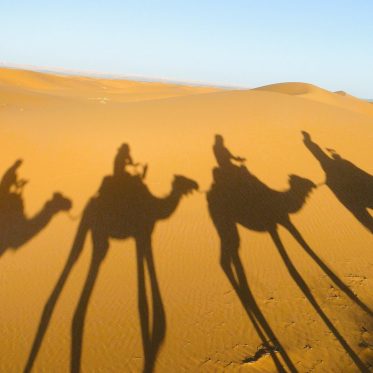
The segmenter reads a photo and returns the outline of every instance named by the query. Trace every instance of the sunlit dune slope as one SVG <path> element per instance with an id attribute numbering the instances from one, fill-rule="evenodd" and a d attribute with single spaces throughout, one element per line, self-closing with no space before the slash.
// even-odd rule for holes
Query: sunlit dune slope
<path id="1" fill-rule="evenodd" d="M 370 115 L 373 115 L 373 109 L 368 102 L 359 99 L 343 91 L 331 92 L 313 85 L 304 83 L 280 83 L 256 88 L 256 90 L 261 90 L 279 93 L 301 97 L 332 105 Z"/>
<path id="2" fill-rule="evenodd" d="M 58 299 L 36 357 L 33 372 L 66 372 L 77 355 L 71 354 L 71 340 L 82 350 L 81 372 L 139 372 L 156 349 L 154 372 L 235 372 L 274 373 L 281 364 L 287 372 L 292 364 L 298 372 L 359 372 L 359 365 L 373 366 L 373 322 L 368 310 L 373 308 L 373 236 L 336 197 L 325 183 L 325 174 L 318 161 L 302 141 L 301 131 L 307 131 L 322 149 L 330 148 L 369 174 L 373 174 L 373 116 L 363 110 L 352 98 L 332 93 L 313 86 L 285 84 L 254 90 L 233 91 L 165 84 L 106 80 L 102 89 L 103 80 L 0 69 L 0 172 L 1 176 L 19 157 L 25 160 L 18 172 L 20 178 L 29 180 L 23 191 L 26 214 L 32 217 L 57 190 L 73 200 L 72 212 L 56 214 L 46 227 L 30 241 L 17 249 L 5 249 L 0 257 L 0 372 L 22 372 L 30 353 L 44 307 L 65 265 L 85 204 L 96 194 L 104 176 L 112 173 L 114 158 L 121 143 L 129 143 L 134 161 L 149 165 L 145 182 L 152 193 L 160 198 L 169 194 L 175 173 L 197 181 L 201 190 L 181 199 L 178 208 L 168 219 L 157 222 L 152 237 L 155 276 L 145 276 L 150 318 L 149 329 L 155 322 L 151 316 L 153 309 L 160 314 L 160 302 L 152 304 L 151 281 L 157 282 L 165 313 L 164 339 L 153 343 L 153 350 L 143 348 L 153 341 L 144 330 L 146 309 L 137 300 L 145 295 L 138 281 L 142 276 L 133 239 L 110 241 L 109 251 L 102 264 L 85 314 L 78 307 L 91 260 L 92 242 L 90 235 Z M 212 171 L 217 165 L 212 149 L 215 134 L 221 134 L 232 154 L 246 158 L 247 169 L 270 188 L 282 192 L 289 188 L 289 175 L 295 174 L 309 179 L 317 185 L 298 212 L 291 215 L 292 222 L 315 255 L 300 245 L 289 231 L 279 227 L 278 234 L 284 248 L 267 233 L 238 227 L 240 242 L 241 284 L 248 286 L 241 298 L 221 266 L 221 241 L 207 210 L 206 194 L 213 180 Z M 83 317 L 83 340 L 78 343 L 72 321 Z M 264 204 L 269 215 L 277 207 Z M 248 207 L 247 214 L 258 215 Z"/>
<path id="3" fill-rule="evenodd" d="M 161 83 L 106 79 L 74 76 L 74 77 L 24 70 L 0 68 L 0 87 L 4 90 L 8 90 L 12 93 L 16 89 L 29 94 L 46 94 L 51 96 L 62 97 L 67 95 L 75 98 L 82 97 L 103 102 L 110 100 L 122 102 L 148 100 L 202 93 L 213 92 L 219 90 L 214 88 Z"/>

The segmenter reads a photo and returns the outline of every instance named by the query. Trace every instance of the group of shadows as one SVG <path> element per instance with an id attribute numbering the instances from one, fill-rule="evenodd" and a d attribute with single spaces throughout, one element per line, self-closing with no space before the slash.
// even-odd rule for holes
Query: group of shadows
<path id="1" fill-rule="evenodd" d="M 91 233 L 93 250 L 89 269 L 81 295 L 72 320 L 70 369 L 72 373 L 80 372 L 86 312 L 92 292 L 102 264 L 108 251 L 110 238 L 120 239 L 135 238 L 137 254 L 138 303 L 144 359 L 143 372 L 152 372 L 166 333 L 166 316 L 154 263 L 151 238 L 156 222 L 171 217 L 183 196 L 199 188 L 196 182 L 183 176 L 175 175 L 169 196 L 162 198 L 153 196 L 144 182 L 147 166 L 140 172 L 129 172 L 128 168 L 140 166 L 132 161 L 128 144 L 122 144 L 115 157 L 113 174 L 105 177 L 96 195 L 89 200 L 83 212 L 71 250 L 64 268 L 44 307 L 38 327 L 24 371 L 31 372 L 57 302 L 70 273 L 82 251 L 87 234 Z M 213 171 L 213 182 L 207 196 L 209 213 L 220 238 L 221 246 L 220 264 L 262 342 L 262 352 L 270 355 L 279 372 L 297 372 L 297 369 L 260 309 L 248 284 L 247 278 L 239 255 L 240 239 L 237 228 L 238 224 L 250 230 L 268 232 L 279 252 L 291 276 L 317 313 L 360 371 L 368 371 L 368 367 L 357 355 L 319 305 L 307 284 L 290 259 L 278 233 L 278 225 L 285 227 L 304 250 L 340 290 L 369 315 L 373 317 L 373 311 L 354 294 L 350 289 L 308 245 L 288 216 L 301 209 L 310 193 L 316 186 L 312 181 L 295 175 L 289 175 L 289 189 L 285 191 L 274 191 L 251 173 L 244 164 L 245 159 L 233 156 L 224 144 L 222 136 L 216 135 L 213 149 L 218 165 Z M 5 173 L 0 184 L 0 256 L 9 248 L 18 248 L 42 230 L 56 213 L 69 210 L 73 204 L 59 192 L 55 194 L 33 218 L 25 217 L 22 190 L 27 181 L 17 179 L 17 170 L 23 161 L 18 160 Z M 328 150 L 331 156 L 327 155 L 311 138 L 308 133 L 303 132 L 304 144 L 319 162 L 326 175 L 326 184 L 338 199 L 369 231 L 373 233 L 373 220 L 366 208 L 373 208 L 373 177 L 339 155 L 333 150 Z M 147 297 L 146 270 L 150 280 L 150 297 Z"/>

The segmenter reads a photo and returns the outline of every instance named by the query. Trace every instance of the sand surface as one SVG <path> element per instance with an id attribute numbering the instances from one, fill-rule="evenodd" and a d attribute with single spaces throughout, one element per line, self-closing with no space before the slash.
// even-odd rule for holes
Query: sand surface
<path id="1" fill-rule="evenodd" d="M 212 147 L 215 133 L 223 135 L 227 146 L 233 154 L 245 157 L 248 169 L 268 186 L 279 191 L 288 190 L 288 175 L 296 174 L 318 183 L 325 181 L 325 174 L 319 163 L 302 142 L 301 130 L 309 131 L 314 141 L 323 148 L 333 148 L 343 157 L 373 175 L 373 105 L 350 96 L 331 92 L 307 84 L 287 83 L 250 90 L 227 90 L 177 85 L 61 76 L 10 69 L 0 69 L 0 171 L 2 175 L 19 157 L 25 161 L 17 174 L 30 181 L 24 188 L 23 196 L 27 215 L 33 216 L 57 190 L 74 200 L 71 215 L 80 216 L 88 199 L 96 193 L 103 177 L 111 173 L 114 156 L 121 142 L 130 143 L 133 160 L 150 165 L 145 182 L 154 195 L 164 197 L 169 193 L 174 174 L 184 175 L 197 181 L 202 193 L 196 192 L 183 198 L 172 216 L 157 223 L 152 236 L 152 247 L 158 283 L 166 317 L 164 342 L 151 348 L 157 351 L 154 372 L 277 372 L 282 365 L 285 371 L 314 372 L 358 372 L 362 365 L 373 366 L 373 321 L 368 309 L 373 307 L 373 236 L 340 202 L 325 184 L 312 192 L 301 210 L 291 216 L 291 220 L 309 246 L 320 259 L 318 265 L 286 229 L 279 227 L 278 234 L 296 272 L 289 271 L 269 233 L 252 231 L 239 225 L 241 263 L 257 308 L 240 300 L 220 265 L 220 240 L 208 212 L 205 192 L 212 183 L 212 170 L 216 165 Z M 22 372 L 29 356 L 44 307 L 65 265 L 79 222 L 61 211 L 35 238 L 17 249 L 7 248 L 0 257 L 0 372 Z M 81 368 L 83 372 L 136 372 L 142 370 L 145 355 L 142 344 L 138 298 L 136 247 L 133 239 L 110 241 L 109 251 L 101 266 L 85 316 Z M 56 304 L 34 364 L 33 372 L 68 372 L 71 358 L 72 321 L 88 271 L 93 241 L 88 237 L 81 255 L 76 263 Z M 149 281 L 147 276 L 148 301 L 152 310 Z M 338 285 L 325 270 L 326 266 L 333 272 Z M 270 341 L 269 329 L 279 341 Z"/>

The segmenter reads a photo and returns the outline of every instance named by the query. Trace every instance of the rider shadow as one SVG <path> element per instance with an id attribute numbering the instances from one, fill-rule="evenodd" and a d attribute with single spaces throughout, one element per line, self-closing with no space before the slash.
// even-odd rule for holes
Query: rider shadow
<path id="1" fill-rule="evenodd" d="M 290 188 L 282 192 L 271 189 L 252 174 L 243 166 L 239 167 L 232 164 L 228 166 L 213 169 L 214 181 L 207 196 L 210 215 L 218 233 L 221 243 L 221 256 L 220 263 L 222 268 L 240 300 L 254 327 L 262 341 L 264 353 L 270 354 L 278 371 L 283 373 L 286 369 L 276 353 L 279 353 L 289 371 L 296 372 L 296 368 L 263 315 L 250 289 L 244 269 L 239 255 L 240 239 L 237 228 L 237 224 L 254 231 L 267 231 L 271 236 L 291 276 L 315 310 L 360 370 L 367 371 L 366 367 L 326 315 L 316 301 L 308 286 L 293 264 L 287 253 L 278 233 L 278 225 L 285 227 L 307 253 L 342 291 L 355 303 L 372 316 L 372 310 L 359 299 L 348 287 L 318 256 L 305 241 L 297 229 L 290 221 L 289 214 L 295 213 L 301 209 L 315 184 L 309 180 L 295 175 L 290 175 L 289 180 Z"/>
<path id="2" fill-rule="evenodd" d="M 198 188 L 197 183 L 182 176 L 174 176 L 171 193 L 166 198 L 160 198 L 153 196 L 140 176 L 125 173 L 122 175 L 108 176 L 104 178 L 97 195 L 90 199 L 84 210 L 70 253 L 64 268 L 48 300 L 45 305 L 25 370 L 26 373 L 31 371 L 56 304 L 71 271 L 81 254 L 87 234 L 90 232 L 93 244 L 91 261 L 87 277 L 76 309 L 73 318 L 71 332 L 71 353 L 70 370 L 75 373 L 81 371 L 81 359 L 83 347 L 83 338 L 86 314 L 90 298 L 102 264 L 109 248 L 109 238 L 122 240 L 133 237 L 136 243 L 137 259 L 138 295 L 138 307 L 144 356 L 143 372 L 152 372 L 156 359 L 166 335 L 166 316 L 157 277 L 153 258 L 151 236 L 157 221 L 169 218 L 176 209 L 182 197 Z M 145 278 L 146 269 L 150 279 L 151 303 L 152 315 L 150 311 Z"/>
<path id="3" fill-rule="evenodd" d="M 306 132 L 303 131 L 304 143 L 308 149 L 319 162 L 326 175 L 326 179 L 325 183 L 330 189 L 339 201 L 348 209 L 363 226 L 373 233 L 373 218 L 366 209 L 373 209 L 373 176 L 359 168 L 351 162 L 343 158 L 332 149 L 327 149 L 331 153 L 331 157 L 326 154 L 320 147 L 320 146 L 311 140 L 311 136 Z"/>
<path id="4" fill-rule="evenodd" d="M 22 160 L 17 160 L 4 174 L 0 182 L 0 256 L 8 249 L 18 249 L 29 241 L 43 230 L 57 213 L 61 211 L 66 211 L 70 210 L 72 203 L 69 199 L 65 198 L 61 193 L 54 193 L 52 198 L 46 202 L 40 211 L 30 218 L 25 214 L 24 207 L 24 202 L 22 194 L 23 188 L 27 182 L 24 180 L 18 180 L 17 175 L 17 169 L 22 165 Z"/>

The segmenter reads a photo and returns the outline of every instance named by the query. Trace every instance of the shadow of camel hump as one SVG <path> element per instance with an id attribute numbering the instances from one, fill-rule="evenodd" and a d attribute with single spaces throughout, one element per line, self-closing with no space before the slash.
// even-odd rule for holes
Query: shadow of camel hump
<path id="1" fill-rule="evenodd" d="M 45 203 L 40 211 L 30 218 L 26 216 L 24 209 L 24 203 L 22 194 L 23 188 L 28 182 L 22 179 L 18 181 L 17 172 L 23 161 L 18 159 L 4 174 L 0 182 L 0 256 L 8 249 L 17 249 L 29 241 L 45 228 L 54 216 L 61 211 L 68 211 L 72 206 L 72 202 L 60 193 L 54 193 L 51 199 Z"/>
<path id="2" fill-rule="evenodd" d="M 367 371 L 366 367 L 328 318 L 316 301 L 310 290 L 288 256 L 279 236 L 277 228 L 279 224 L 285 227 L 308 254 L 340 289 L 353 301 L 372 316 L 371 311 L 318 256 L 309 246 L 296 228 L 291 222 L 289 214 L 295 213 L 301 209 L 310 193 L 316 186 L 312 181 L 295 175 L 289 175 L 289 189 L 285 191 L 277 191 L 270 188 L 256 177 L 244 166 L 239 167 L 230 161 L 213 169 L 213 183 L 207 195 L 209 212 L 220 239 L 221 247 L 220 263 L 223 270 L 235 291 L 262 341 L 264 349 L 270 353 L 276 368 L 280 373 L 288 370 L 296 373 L 297 369 L 266 320 L 258 305 L 248 284 L 247 278 L 239 255 L 240 239 L 237 228 L 237 224 L 255 231 L 265 231 L 269 233 L 283 260 L 291 276 L 310 303 L 356 365 L 362 371 Z"/>
<path id="3" fill-rule="evenodd" d="M 373 176 L 358 167 L 351 162 L 342 158 L 334 149 L 327 149 L 332 156 L 327 155 L 318 144 L 313 141 L 309 133 L 303 131 L 303 141 L 306 147 L 319 162 L 326 175 L 326 184 L 337 198 L 355 217 L 355 218 L 373 234 L 373 218 L 366 209 L 373 209 Z"/>
<path id="4" fill-rule="evenodd" d="M 138 299 L 138 307 L 144 356 L 143 372 L 152 372 L 166 332 L 166 317 L 156 273 L 152 251 L 151 236 L 156 223 L 159 219 L 168 219 L 176 209 L 182 197 L 198 188 L 198 184 L 194 181 L 182 176 L 175 176 L 172 185 L 172 190 L 166 198 L 160 198 L 153 196 L 143 181 L 145 173 L 141 175 L 132 175 L 124 169 L 118 173 L 118 154 L 115 161 L 115 174 L 104 178 L 98 193 L 95 197 L 91 198 L 84 210 L 71 251 L 64 268 L 44 308 L 26 367 L 25 372 L 31 371 L 56 304 L 69 275 L 82 250 L 87 233 L 91 233 L 93 245 L 91 261 L 87 277 L 76 309 L 73 317 L 71 335 L 71 372 L 80 372 L 85 321 L 88 304 L 102 263 L 108 251 L 110 238 L 121 239 L 134 238 L 136 243 L 137 259 Z M 149 276 L 151 292 L 151 308 L 148 302 L 146 283 L 146 270 Z M 122 161 L 123 166 L 131 164 Z"/>

